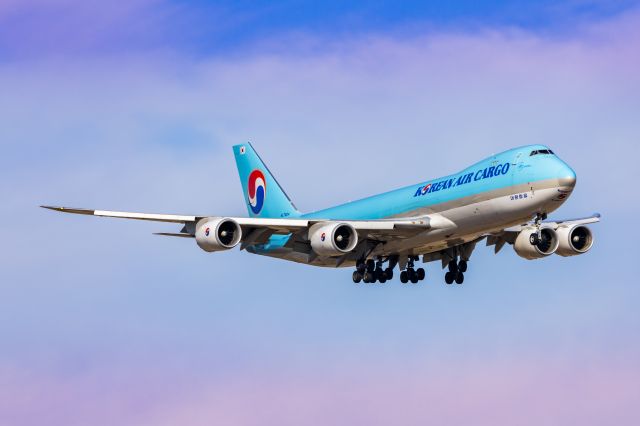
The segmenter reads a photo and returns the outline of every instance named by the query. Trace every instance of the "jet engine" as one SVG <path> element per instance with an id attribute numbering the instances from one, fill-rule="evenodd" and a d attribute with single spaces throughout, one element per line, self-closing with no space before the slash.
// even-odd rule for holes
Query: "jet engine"
<path id="1" fill-rule="evenodd" d="M 242 236 L 242 231 L 240 226 L 235 220 L 226 218 L 206 218 L 199 221 L 196 227 L 195 237 L 198 246 L 205 251 L 212 252 L 226 250 L 233 248 L 238 244 Z"/>
<path id="2" fill-rule="evenodd" d="M 358 235 L 354 227 L 345 223 L 330 223 L 326 224 L 318 224 L 316 229 L 310 229 L 310 241 L 312 249 L 320 256 L 337 256 L 349 252 L 354 249 L 358 241 Z"/>
<path id="3" fill-rule="evenodd" d="M 556 253 L 564 257 L 577 255 L 585 253 L 590 250 L 593 244 L 593 238 L 592 233 L 589 228 L 581 225 L 576 225 L 572 226 L 567 226 L 558 228 L 557 233 L 559 240 L 559 246 Z"/>
<path id="4" fill-rule="evenodd" d="M 559 248 L 559 240 L 558 235 L 552 228 L 542 228 L 540 241 L 535 245 L 531 244 L 530 240 L 531 234 L 535 233 L 536 229 L 533 227 L 527 227 L 519 233 L 514 244 L 514 249 L 519 256 L 529 260 L 542 258 L 553 254 Z"/>

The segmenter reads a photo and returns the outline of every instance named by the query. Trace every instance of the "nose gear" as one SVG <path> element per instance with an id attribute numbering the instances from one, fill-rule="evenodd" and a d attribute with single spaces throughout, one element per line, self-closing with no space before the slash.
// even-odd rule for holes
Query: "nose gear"
<path id="1" fill-rule="evenodd" d="M 534 221 L 534 225 L 536 229 L 536 232 L 532 233 L 529 238 L 529 243 L 534 246 L 538 246 L 542 241 L 541 222 L 547 218 L 547 213 L 537 213 Z"/>

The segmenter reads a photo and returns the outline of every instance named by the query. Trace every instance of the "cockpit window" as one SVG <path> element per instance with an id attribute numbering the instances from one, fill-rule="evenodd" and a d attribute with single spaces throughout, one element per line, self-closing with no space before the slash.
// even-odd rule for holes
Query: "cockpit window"
<path id="1" fill-rule="evenodd" d="M 530 156 L 541 155 L 545 154 L 549 155 L 553 155 L 554 154 L 552 150 L 544 149 L 540 150 L 535 150 L 530 153 Z"/>

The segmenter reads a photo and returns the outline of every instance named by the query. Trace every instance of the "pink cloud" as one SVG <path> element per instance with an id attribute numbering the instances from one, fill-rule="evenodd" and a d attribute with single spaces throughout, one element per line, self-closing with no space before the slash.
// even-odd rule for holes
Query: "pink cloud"
<path id="1" fill-rule="evenodd" d="M 511 362 L 506 365 L 463 364 L 457 368 L 450 364 L 441 370 L 426 372 L 415 366 L 402 368 L 367 364 L 367 369 L 359 368 L 326 376 L 305 375 L 301 379 L 289 378 L 262 383 L 246 379 L 227 387 L 206 390 L 195 402 L 189 401 L 159 415 L 152 423 L 168 425 L 185 418 L 189 424 L 203 424 L 215 420 L 230 424 L 381 424 L 412 424 L 483 425 L 509 424 L 516 425 L 566 424 L 597 425 L 611 422 L 631 425 L 640 420 L 640 415 L 634 408 L 640 395 L 636 381 L 639 377 L 631 366 L 586 371 L 551 363 L 531 364 L 523 362 Z"/>
<path id="2" fill-rule="evenodd" d="M 399 424 L 410 425 L 438 424 L 457 425 L 563 425 L 567 424 L 598 425 L 607 424 L 636 425 L 640 420 L 637 404 L 640 397 L 640 374 L 633 363 L 591 363 L 586 360 L 564 363 L 550 360 L 531 359 L 508 361 L 445 363 L 431 365 L 395 364 L 368 362 L 331 369 L 321 366 L 314 372 L 311 365 L 304 374 L 278 368 L 277 373 L 245 373 L 218 381 L 192 372 L 192 381 L 181 372 L 156 366 L 129 373 L 112 371 L 73 377 L 50 377 L 3 371 L 4 382 L 0 396 L 0 420 L 5 424 L 35 425 L 45 421 L 52 424 L 189 425 L 193 426 L 214 424 L 253 425 Z"/>

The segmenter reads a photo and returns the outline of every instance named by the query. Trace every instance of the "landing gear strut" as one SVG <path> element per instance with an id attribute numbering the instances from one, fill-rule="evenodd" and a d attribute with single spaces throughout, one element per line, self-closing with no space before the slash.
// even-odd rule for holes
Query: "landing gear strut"
<path id="1" fill-rule="evenodd" d="M 386 273 L 382 268 L 382 262 L 383 261 L 379 260 L 376 263 L 376 267 L 374 271 L 375 276 L 375 280 L 379 281 L 382 285 L 383 284 L 387 281 Z"/>

